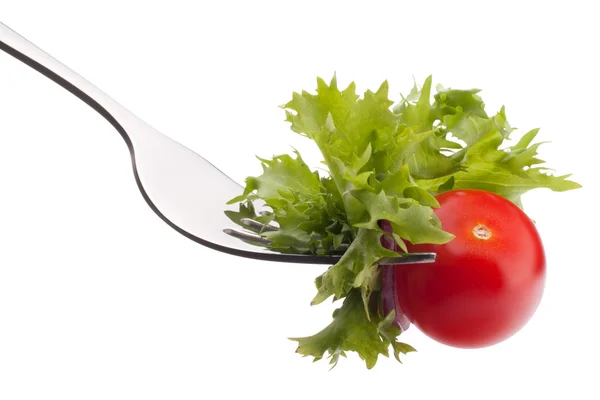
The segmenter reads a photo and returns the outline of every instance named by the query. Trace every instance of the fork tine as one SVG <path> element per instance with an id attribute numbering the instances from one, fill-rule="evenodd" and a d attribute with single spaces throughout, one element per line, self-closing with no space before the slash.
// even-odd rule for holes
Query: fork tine
<path id="1" fill-rule="evenodd" d="M 249 218 L 243 218 L 240 220 L 242 224 L 252 229 L 256 230 L 260 232 L 270 232 L 277 231 L 280 229 L 279 228 L 272 225 L 266 224 L 264 224 Z"/>
<path id="2" fill-rule="evenodd" d="M 388 265 L 409 264 L 413 264 L 430 263 L 435 262 L 436 258 L 436 253 L 406 253 L 397 257 L 385 257 L 379 260 L 378 263 L 380 265 Z"/>
<path id="3" fill-rule="evenodd" d="M 436 260 L 436 253 L 407 253 L 393 257 L 386 257 L 379 260 L 376 264 L 383 265 L 415 264 L 426 263 L 430 263 Z M 223 229 L 223 232 L 238 239 L 249 242 L 266 246 L 270 245 L 271 241 L 261 236 L 255 234 L 227 228 L 228 229 Z M 329 261 L 333 264 L 341 257 L 348 247 L 347 245 L 343 245 L 335 251 L 342 254 L 332 254 L 321 256 L 317 256 Z"/>
<path id="4" fill-rule="evenodd" d="M 241 223 L 249 228 L 258 232 L 258 233 L 267 232 L 275 232 L 281 229 L 277 227 L 269 224 L 264 224 L 249 218 L 242 218 L 240 221 Z M 344 252 L 348 249 L 349 245 L 344 243 L 342 244 L 336 249 L 334 251 L 339 254 Z"/>
<path id="5" fill-rule="evenodd" d="M 239 231 L 235 229 L 230 229 L 228 228 L 223 230 L 223 232 L 229 235 L 242 240 L 257 243 L 263 245 L 270 245 L 271 241 L 261 236 L 250 233 Z"/>

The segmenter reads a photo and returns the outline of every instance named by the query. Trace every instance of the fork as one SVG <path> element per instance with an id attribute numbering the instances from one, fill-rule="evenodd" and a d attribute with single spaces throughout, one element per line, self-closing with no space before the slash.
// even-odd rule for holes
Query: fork
<path id="1" fill-rule="evenodd" d="M 53 81 L 77 97 L 104 117 L 121 135 L 130 151 L 135 181 L 148 206 L 169 226 L 187 238 L 212 249 L 237 256 L 269 261 L 318 264 L 335 264 L 344 254 L 329 254 L 325 255 L 281 253 L 269 248 L 269 242 L 258 233 L 278 228 L 271 225 L 265 225 L 251 219 L 242 219 L 245 230 L 229 228 L 232 222 L 225 214 L 225 210 L 233 210 L 225 203 L 242 192 L 242 187 L 201 156 L 151 127 L 79 75 L 0 22 L 0 49 Z M 377 263 L 384 265 L 433 262 L 435 253 L 408 253 L 380 259 Z M 204 192 L 203 187 L 211 187 L 211 194 Z"/>

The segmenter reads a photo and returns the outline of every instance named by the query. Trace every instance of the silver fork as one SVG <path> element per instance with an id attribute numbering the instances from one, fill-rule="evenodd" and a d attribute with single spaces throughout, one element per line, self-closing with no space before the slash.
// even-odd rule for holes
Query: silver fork
<path id="1" fill-rule="evenodd" d="M 343 254 L 316 255 L 312 254 L 284 254 L 269 248 L 269 241 L 257 233 L 278 228 L 249 219 L 240 220 L 247 230 L 229 228 L 233 223 L 225 214 L 226 210 L 234 210 L 225 203 L 242 192 L 242 187 L 198 154 L 158 132 L 83 78 L 0 22 L 0 49 L 47 77 L 77 97 L 104 117 L 122 136 L 130 151 L 135 180 L 143 197 L 151 209 L 167 224 L 185 237 L 212 249 L 238 256 L 270 261 L 318 264 L 335 264 Z M 435 253 L 411 253 L 379 260 L 379 264 L 399 264 L 431 262 L 435 260 Z M 203 187 L 211 187 L 210 194 L 204 192 Z"/>

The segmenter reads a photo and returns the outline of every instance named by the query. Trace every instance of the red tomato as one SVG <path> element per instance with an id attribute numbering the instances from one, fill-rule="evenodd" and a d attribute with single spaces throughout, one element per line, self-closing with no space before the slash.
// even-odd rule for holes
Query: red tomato
<path id="1" fill-rule="evenodd" d="M 409 252 L 437 252 L 436 262 L 429 264 L 397 265 L 395 270 L 398 305 L 412 323 L 432 339 L 448 345 L 464 348 L 477 348 L 495 344 L 508 338 L 522 328 L 534 313 L 541 300 L 545 277 L 545 257 L 541 239 L 531 219 L 517 206 L 503 197 L 481 190 L 455 190 L 436 196 L 441 206 L 435 210 L 444 230 L 457 237 L 445 245 L 409 245 Z"/>

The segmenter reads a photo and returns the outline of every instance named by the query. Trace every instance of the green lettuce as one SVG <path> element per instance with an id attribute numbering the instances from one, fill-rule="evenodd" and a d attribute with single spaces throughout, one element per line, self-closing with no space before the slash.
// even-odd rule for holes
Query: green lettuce
<path id="1" fill-rule="evenodd" d="M 251 218 L 264 223 L 275 223 L 280 230 L 261 233 L 269 239 L 272 250 L 283 252 L 325 254 L 344 251 L 340 261 L 316 278 L 316 293 L 311 304 L 316 305 L 328 299 L 343 302 L 334 313 L 332 323 L 314 336 L 291 339 L 299 343 L 297 352 L 317 360 L 328 357 L 333 365 L 348 352 L 355 352 L 372 369 L 380 355 L 389 356 L 390 346 L 397 360 L 413 348 L 396 340 L 401 332 L 392 325 L 393 315 L 382 315 L 380 302 L 379 259 L 397 254 L 381 246 L 382 231 L 378 221 L 388 220 L 393 228 L 393 238 L 405 252 L 407 242 L 444 244 L 454 237 L 444 230 L 433 209 L 439 206 L 434 195 L 454 189 L 481 189 L 497 193 L 520 205 L 522 195 L 531 189 L 540 188 L 563 191 L 581 187 L 566 176 L 553 176 L 537 156 L 538 143 L 532 144 L 539 130 L 528 131 L 514 146 L 502 147 L 514 131 L 507 121 L 504 107 L 491 116 L 487 114 L 478 89 L 460 90 L 438 87 L 432 96 L 432 80 L 429 76 L 420 88 L 416 86 L 395 104 L 389 98 L 387 80 L 375 92 L 368 90 L 360 97 L 353 82 L 344 89 L 339 89 L 335 75 L 329 84 L 319 77 L 315 95 L 308 92 L 295 93 L 284 107 L 291 130 L 313 141 L 321 152 L 327 172 L 322 174 L 309 168 L 298 153 L 259 159 L 263 168 L 261 176 L 247 177 L 245 191 L 228 203 L 239 203 L 239 212 L 227 212 L 231 220 L 241 225 L 241 218 Z M 258 214 L 254 211 L 253 202 L 261 199 L 270 211 Z"/>

